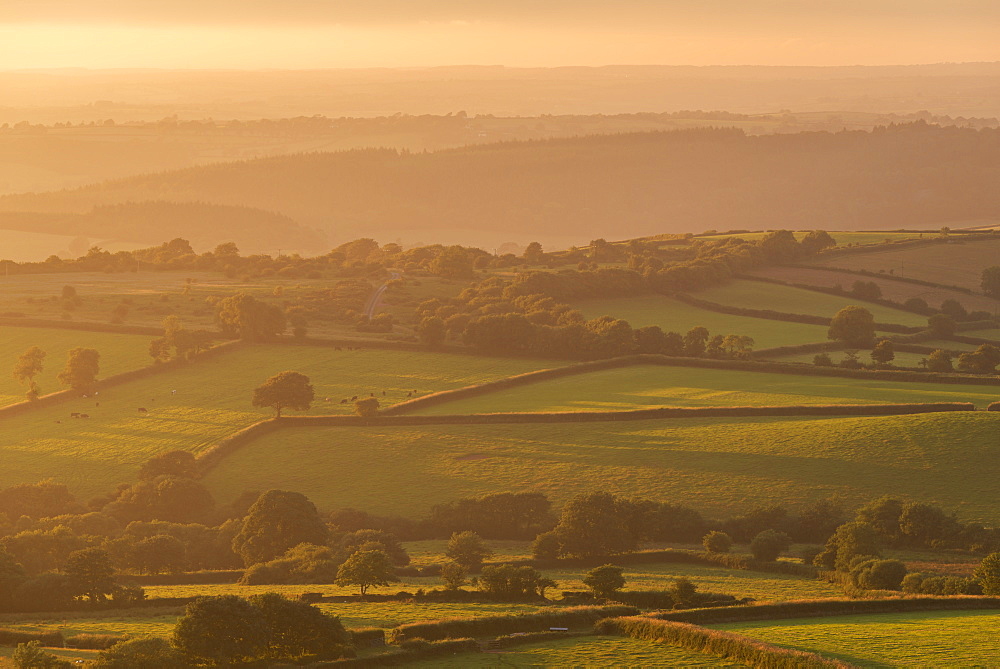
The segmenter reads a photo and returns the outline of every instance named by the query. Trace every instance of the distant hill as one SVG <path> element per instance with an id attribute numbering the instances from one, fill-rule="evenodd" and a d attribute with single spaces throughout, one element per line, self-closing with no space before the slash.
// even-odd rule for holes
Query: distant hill
<path id="1" fill-rule="evenodd" d="M 738 129 L 701 129 L 492 144 L 420 154 L 384 149 L 305 154 L 219 164 L 119 180 L 73 190 L 0 197 L 0 212 L 87 213 L 94 207 L 152 200 L 238 206 L 282 214 L 305 226 L 323 230 L 334 243 L 362 236 L 388 240 L 462 241 L 487 245 L 500 234 L 511 240 L 561 237 L 579 244 L 598 237 L 619 239 L 659 233 L 752 228 L 855 230 L 927 227 L 958 220 L 997 217 L 1000 203 L 1000 130 L 939 127 L 919 122 L 867 131 L 748 136 Z M 157 219 L 157 239 L 175 236 L 168 216 Z M 140 231 L 146 223 L 137 219 L 128 224 Z"/>

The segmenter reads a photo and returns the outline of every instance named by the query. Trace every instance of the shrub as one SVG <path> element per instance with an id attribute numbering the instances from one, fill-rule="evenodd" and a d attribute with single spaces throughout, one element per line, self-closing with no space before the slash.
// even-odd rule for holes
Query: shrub
<path id="1" fill-rule="evenodd" d="M 832 367 L 833 365 L 832 359 L 828 353 L 821 353 L 813 356 L 813 363 L 815 366 L 828 367 Z"/>
<path id="2" fill-rule="evenodd" d="M 132 639 L 120 642 L 101 652 L 92 666 L 96 669 L 132 669 L 138 667 L 145 669 L 180 669 L 186 665 L 179 652 L 172 648 L 165 639 L 154 637 Z"/>
<path id="3" fill-rule="evenodd" d="M 128 636 L 105 634 L 78 634 L 65 638 L 65 646 L 72 648 L 98 650 L 104 650 L 124 641 L 128 640 Z"/>
<path id="4" fill-rule="evenodd" d="M 545 560 L 558 558 L 561 550 L 561 543 L 557 534 L 553 531 L 549 531 L 537 535 L 532 545 L 532 553 L 535 558 Z"/>
<path id="5" fill-rule="evenodd" d="M 712 531 L 705 535 L 702 540 L 703 547 L 710 553 L 728 553 L 731 549 L 733 542 L 729 535 L 724 532 L 716 531 Z"/>
<path id="6" fill-rule="evenodd" d="M 611 564 L 607 564 L 593 569 L 583 578 L 583 583 L 589 587 L 596 597 L 605 599 L 613 597 L 617 591 L 624 587 L 625 581 L 622 568 Z"/>
<path id="7" fill-rule="evenodd" d="M 780 554 L 788 549 L 791 544 L 791 540 L 789 536 L 783 532 L 768 529 L 761 532 L 755 536 L 750 545 L 751 551 L 755 559 L 765 561 L 775 561 Z"/>
<path id="8" fill-rule="evenodd" d="M 1000 411 L 1000 402 L 994 402 L 990 404 L 989 404 L 987 408 L 988 411 Z"/>
<path id="9" fill-rule="evenodd" d="M 851 581 L 856 587 L 873 590 L 899 590 L 906 575 L 906 567 L 901 561 L 893 560 L 869 559 L 860 562 L 850 570 Z"/>
<path id="10" fill-rule="evenodd" d="M 1000 552 L 993 552 L 986 556 L 974 572 L 974 576 L 980 584 L 985 595 L 992 596 L 1000 595 Z"/>

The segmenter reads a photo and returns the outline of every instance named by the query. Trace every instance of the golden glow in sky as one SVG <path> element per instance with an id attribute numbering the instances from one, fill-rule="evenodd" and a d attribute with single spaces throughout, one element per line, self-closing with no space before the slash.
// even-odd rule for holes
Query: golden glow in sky
<path id="1" fill-rule="evenodd" d="M 110 67 L 255 68 L 399 67 L 465 64 L 533 66 L 632 64 L 710 65 L 715 64 L 810 65 L 891 64 L 1000 60 L 1000 2 L 973 0 L 792 1 L 650 0 L 521 2 L 514 0 L 499 3 L 404 0 L 286 0 L 282 3 L 266 0 L 207 0 L 203 2 L 140 0 L 127 3 L 93 0 L 0 0 L 0 68 Z"/>

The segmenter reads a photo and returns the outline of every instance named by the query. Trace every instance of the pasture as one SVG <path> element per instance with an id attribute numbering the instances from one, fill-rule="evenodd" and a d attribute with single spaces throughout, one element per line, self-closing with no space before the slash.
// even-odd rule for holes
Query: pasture
<path id="1" fill-rule="evenodd" d="M 982 407 L 1000 399 L 1000 386 L 925 383 L 814 376 L 673 366 L 649 365 L 602 370 L 537 382 L 415 410 L 414 414 L 429 415 L 517 412 L 633 410 L 661 406 L 740 406 L 959 402 L 973 402 Z M 843 353 L 833 351 L 831 358 L 839 360 Z M 813 353 L 806 360 L 811 362 Z"/>
<path id="2" fill-rule="evenodd" d="M 711 627 L 742 634 L 771 643 L 800 650 L 818 653 L 865 667 L 920 666 L 925 667 L 995 666 L 1000 662 L 1000 654 L 995 635 L 1000 616 L 997 611 L 944 611 L 896 614 L 859 615 L 788 620 L 731 623 Z"/>
<path id="3" fill-rule="evenodd" d="M 918 238 L 926 233 L 906 231 L 827 231 L 839 247 L 851 244 L 880 244 L 889 241 Z M 696 238 L 712 240 L 736 237 L 748 240 L 759 240 L 769 233 L 762 231 L 751 231 L 742 233 L 724 233 L 712 235 L 700 235 Z M 793 236 L 800 240 L 811 231 L 795 231 Z M 937 235 L 938 231 L 925 231 L 929 235 Z"/>
<path id="4" fill-rule="evenodd" d="M 894 367 L 923 371 L 922 361 L 930 354 L 903 352 L 897 351 L 892 362 Z M 956 342 L 920 342 L 921 345 L 926 345 L 953 352 L 953 363 L 957 361 L 957 354 L 977 347 Z M 817 352 L 767 356 L 767 359 L 782 362 L 812 364 Z M 835 366 L 847 357 L 844 351 L 831 351 L 827 352 Z M 868 366 L 873 362 L 868 351 L 860 351 L 857 359 Z M 999 396 L 1000 394 L 1000 387 L 995 387 Z"/>
<path id="5" fill-rule="evenodd" d="M 694 295 L 698 298 L 730 306 L 818 316 L 831 318 L 842 308 L 852 305 L 860 305 L 872 313 L 877 323 L 882 323 L 926 327 L 928 319 L 922 315 L 859 300 L 850 297 L 833 295 L 794 287 L 749 280 L 734 280 L 724 285 L 699 291 Z"/>
<path id="6" fill-rule="evenodd" d="M 148 353 L 148 348 L 151 337 L 146 336 L 66 330 L 51 328 L 33 328 L 0 326 L 0 406 L 24 401 L 27 388 L 15 381 L 11 373 L 17 358 L 29 348 L 36 345 L 46 352 L 42 373 L 36 379 L 42 395 L 65 389 L 57 380 L 57 375 L 65 366 L 68 352 L 71 348 L 80 347 L 96 349 L 100 354 L 100 378 L 148 366 L 153 362 Z"/>
<path id="7" fill-rule="evenodd" d="M 828 328 L 824 326 L 795 323 L 726 314 L 700 308 L 660 295 L 582 300 L 572 303 L 573 307 L 580 310 L 589 320 L 606 315 L 626 320 L 635 328 L 651 325 L 658 325 L 665 331 L 682 333 L 699 326 L 707 328 L 711 334 L 733 334 L 748 335 L 754 339 L 756 349 L 760 349 L 826 341 Z"/>
<path id="8" fill-rule="evenodd" d="M 406 664 L 410 667 L 453 669 L 490 669 L 498 667 L 528 668 L 539 667 L 741 667 L 746 665 L 730 663 L 711 655 L 705 655 L 658 643 L 625 637 L 585 636 L 554 640 L 486 652 L 462 654 L 450 657 L 440 657 Z"/>
<path id="9" fill-rule="evenodd" d="M 945 299 L 955 299 L 969 311 L 984 310 L 994 314 L 1000 305 L 1000 301 L 980 294 L 971 294 L 960 291 L 933 287 L 897 280 L 888 276 L 864 276 L 825 267 L 795 267 L 773 266 L 751 270 L 750 274 L 805 285 L 834 288 L 838 286 L 845 290 L 850 290 L 854 283 L 858 281 L 877 283 L 884 298 L 901 304 L 911 298 L 923 299 L 930 307 L 938 308 Z"/>
<path id="10" fill-rule="evenodd" d="M 306 493 L 321 509 L 356 508 L 373 513 L 420 517 L 434 504 L 474 495 L 504 491 L 534 491 L 547 493 L 557 507 L 576 494 L 599 490 L 689 505 L 710 517 L 741 513 L 754 504 L 783 504 L 791 508 L 838 493 L 849 506 L 889 493 L 943 506 L 965 520 L 1000 522 L 1000 443 L 997 439 L 1000 413 L 962 412 L 885 417 L 688 419 L 585 423 L 398 427 L 290 428 L 261 437 L 227 457 L 205 476 L 204 482 L 220 502 L 228 502 L 245 490 L 287 489 Z"/>
<path id="11" fill-rule="evenodd" d="M 821 267 L 871 271 L 877 273 L 891 271 L 899 276 L 914 278 L 950 286 L 959 286 L 979 292 L 982 270 L 996 264 L 1000 254 L 1000 238 L 968 242 L 957 240 L 947 243 L 921 245 L 898 249 L 887 248 L 883 251 L 843 255 L 820 260 L 814 264 Z"/>
<path id="12" fill-rule="evenodd" d="M 419 395 L 491 380 L 553 365 L 546 362 L 418 352 L 369 350 L 341 351 L 326 347 L 263 345 L 244 348 L 102 391 L 98 398 L 78 399 L 2 419 L 0 454 L 4 463 L 0 487 L 54 477 L 84 499 L 113 489 L 119 483 L 132 480 L 139 464 L 155 454 L 177 449 L 199 452 L 233 432 L 272 415 L 274 410 L 253 408 L 250 401 L 252 389 L 272 375 L 285 370 L 299 371 L 311 378 L 317 397 L 310 414 L 352 413 L 353 404 L 340 404 L 340 399 L 375 394 L 384 405 L 398 402 L 414 391 Z M 71 412 L 88 413 L 89 419 L 70 419 Z M 139 414 L 138 407 L 149 409 L 147 414 Z"/>

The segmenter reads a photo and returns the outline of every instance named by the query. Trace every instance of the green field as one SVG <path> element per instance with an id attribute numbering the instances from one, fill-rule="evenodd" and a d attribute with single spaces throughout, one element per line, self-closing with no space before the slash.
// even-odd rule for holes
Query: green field
<path id="1" fill-rule="evenodd" d="M 993 611 L 950 611 L 829 617 L 792 620 L 734 623 L 712 627 L 742 634 L 782 646 L 818 653 L 867 667 L 946 667 L 997 666 L 1000 662 L 1000 649 L 996 642 L 996 630 L 1000 620 L 1000 613 Z"/>
<path id="2" fill-rule="evenodd" d="M 199 452 L 232 432 L 274 414 L 272 410 L 253 408 L 250 403 L 251 390 L 273 374 L 285 370 L 297 370 L 311 377 L 317 397 L 310 414 L 349 413 L 354 406 L 339 403 L 342 398 L 375 394 L 385 405 L 402 401 L 414 389 L 418 395 L 487 381 L 556 364 L 538 361 L 399 351 L 337 351 L 333 348 L 278 345 L 264 345 L 242 349 L 100 392 L 99 398 L 75 400 L 4 419 L 0 433 L 0 455 L 4 463 L 0 487 L 54 477 L 83 499 L 112 490 L 118 483 L 133 480 L 138 464 L 155 454 L 178 448 Z M 86 412 L 90 419 L 70 419 L 70 412 Z M 148 408 L 148 415 L 138 415 L 138 407 Z"/>
<path id="3" fill-rule="evenodd" d="M 952 243 L 921 245 L 896 249 L 888 248 L 884 251 L 842 255 L 816 262 L 817 266 L 888 273 L 892 271 L 896 276 L 918 279 L 951 286 L 959 286 L 980 292 L 981 270 L 997 264 L 997 259 L 1000 255 L 1000 238 L 980 241 L 966 242 L 959 240 Z"/>
<path id="4" fill-rule="evenodd" d="M 732 315 L 702 309 L 664 296 L 651 295 L 647 296 L 585 300 L 572 303 L 573 307 L 580 310 L 588 318 L 597 318 L 606 315 L 626 320 L 635 328 L 651 325 L 658 325 L 665 331 L 674 331 L 682 334 L 695 327 L 705 327 L 713 334 L 735 334 L 748 335 L 754 339 L 756 349 L 760 349 L 826 341 L 828 328 L 824 326 L 785 322 L 766 319 Z"/>
<path id="5" fill-rule="evenodd" d="M 491 393 L 418 409 L 413 413 L 431 415 L 513 412 L 633 410 L 661 406 L 743 406 L 947 402 L 973 402 L 982 407 L 1000 399 L 1000 386 L 900 382 L 858 379 L 652 365 L 620 368 L 580 374 L 504 389 Z M 844 354 L 835 351 L 830 357 L 838 361 Z"/>
<path id="6" fill-rule="evenodd" d="M 884 417 L 808 418 L 688 419 L 587 423 L 379 428 L 294 428 L 264 436 L 226 458 L 203 479 L 219 500 L 228 502 L 245 490 L 287 489 L 303 492 L 323 509 L 350 507 L 377 513 L 421 517 L 433 505 L 466 496 L 501 491 L 536 491 L 548 494 L 556 507 L 577 493 L 602 490 L 690 505 L 710 516 L 739 513 L 756 502 L 795 506 L 839 492 L 849 506 L 890 493 L 944 506 L 966 520 L 1000 521 L 999 413 L 963 412 Z"/>
<path id="7" fill-rule="evenodd" d="M 902 232 L 894 231 L 890 232 L 870 231 L 828 231 L 829 235 L 834 239 L 838 246 L 850 244 L 874 244 L 883 243 L 886 239 L 894 241 L 904 239 L 920 238 L 921 232 Z M 712 235 L 699 236 L 698 239 L 716 240 L 737 237 L 749 240 L 756 240 L 762 238 L 769 233 L 762 231 L 743 233 L 727 233 Z M 797 231 L 793 234 L 800 240 L 810 231 Z M 928 236 L 936 235 L 938 231 L 927 231 Z"/>
<path id="8" fill-rule="evenodd" d="M 919 314 L 858 300 L 850 297 L 832 295 L 820 292 L 765 282 L 746 280 L 735 280 L 720 286 L 696 292 L 694 297 L 729 306 L 826 317 L 831 318 L 841 309 L 850 305 L 860 305 L 873 314 L 876 322 L 881 323 L 927 327 L 927 317 Z"/>
<path id="9" fill-rule="evenodd" d="M 490 669 L 500 667 L 526 668 L 535 667 L 741 667 L 746 665 L 729 663 L 712 655 L 705 655 L 653 642 L 623 637 L 596 637 L 588 636 L 549 641 L 494 651 L 464 654 L 451 657 L 434 658 L 406 664 L 410 667 L 453 669 Z"/>
<path id="10" fill-rule="evenodd" d="M 1000 341 L 1000 329 L 995 328 L 991 329 L 968 331 L 963 331 L 956 334 L 963 336 L 973 337 Z"/>
<path id="11" fill-rule="evenodd" d="M 0 325 L 0 406 L 25 400 L 26 388 L 13 379 L 11 372 L 18 357 L 32 346 L 38 346 L 47 353 L 42 372 L 36 379 L 42 395 L 65 389 L 57 380 L 57 375 L 65 366 L 68 352 L 71 348 L 80 347 L 96 349 L 100 354 L 100 378 L 148 366 L 153 363 L 147 351 L 151 336 L 116 334 L 42 328 L 6 327 Z"/>

